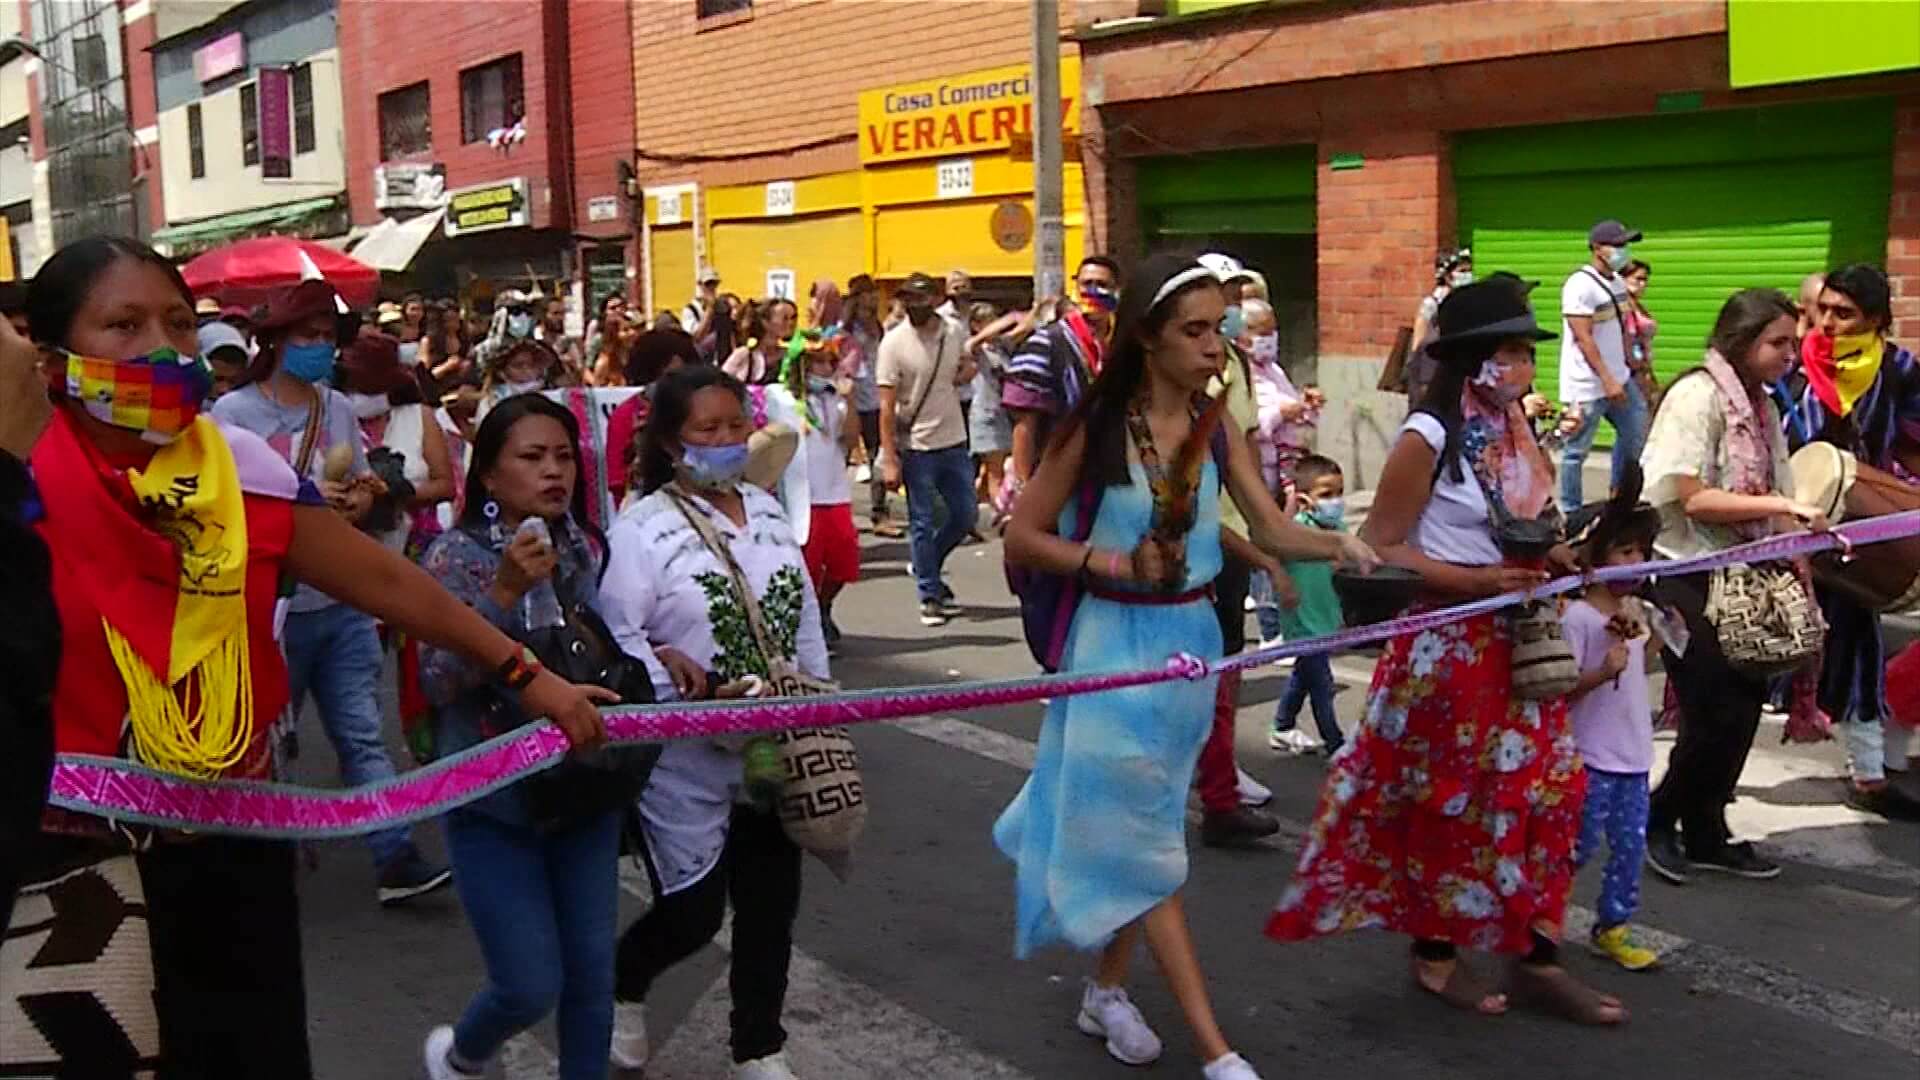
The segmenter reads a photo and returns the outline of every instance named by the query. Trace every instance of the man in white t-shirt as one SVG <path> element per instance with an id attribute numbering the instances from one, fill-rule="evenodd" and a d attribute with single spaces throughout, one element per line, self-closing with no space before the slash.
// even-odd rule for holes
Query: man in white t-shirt
<path id="1" fill-rule="evenodd" d="M 1584 504 L 1583 467 L 1603 416 L 1615 427 L 1610 490 L 1617 489 L 1626 463 L 1638 461 L 1650 423 L 1650 405 L 1630 372 L 1624 315 L 1628 304 L 1628 291 L 1621 273 L 1631 262 L 1630 244 L 1643 236 L 1611 218 L 1595 225 L 1589 232 L 1590 258 L 1567 278 L 1562 290 L 1563 330 L 1560 359 L 1560 398 L 1577 415 L 1579 425 L 1566 441 L 1560 465 L 1559 502 L 1567 513 Z"/>
<path id="2" fill-rule="evenodd" d="M 906 483 L 909 513 L 909 537 L 923 626 L 940 626 L 959 611 L 942 576 L 944 561 L 974 527 L 977 515 L 974 476 L 958 386 L 974 378 L 977 366 L 964 350 L 965 331 L 936 312 L 941 285 L 923 272 L 910 275 L 895 293 L 907 317 L 886 333 L 879 344 L 875 378 L 880 397 L 881 471 L 890 489 Z M 935 499 L 945 505 L 945 523 L 936 530 Z"/>

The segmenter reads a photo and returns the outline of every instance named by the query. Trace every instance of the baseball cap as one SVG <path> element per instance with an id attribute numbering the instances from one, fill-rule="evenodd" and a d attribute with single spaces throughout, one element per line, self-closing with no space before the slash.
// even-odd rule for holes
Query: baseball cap
<path id="1" fill-rule="evenodd" d="M 215 350 L 222 348 L 233 348 L 250 358 L 253 353 L 244 336 L 238 329 L 225 322 L 216 321 L 199 328 L 197 337 L 200 354 L 204 357 L 210 357 Z"/>
<path id="2" fill-rule="evenodd" d="M 1258 275 L 1248 269 L 1237 259 L 1229 255 L 1218 253 L 1208 253 L 1198 256 L 1196 261 L 1213 273 L 1222 284 L 1237 280 L 1260 280 Z"/>
<path id="3" fill-rule="evenodd" d="M 1640 241 L 1643 235 L 1640 231 L 1631 230 L 1620 221 L 1612 219 L 1605 219 L 1594 225 L 1588 235 L 1589 246 L 1600 245 L 1616 246 Z"/>
<path id="4" fill-rule="evenodd" d="M 195 304 L 195 316 L 219 316 L 221 312 L 220 302 L 212 296 L 205 296 L 198 299 Z"/>
<path id="5" fill-rule="evenodd" d="M 721 277 L 715 268 L 710 265 L 701 266 L 696 283 L 703 284 L 712 283 L 716 284 L 721 281 Z"/>
<path id="6" fill-rule="evenodd" d="M 901 291 L 913 291 L 923 293 L 931 296 L 940 294 L 944 288 L 943 284 L 937 281 L 927 273 L 916 271 L 908 275 L 903 281 L 900 287 Z"/>

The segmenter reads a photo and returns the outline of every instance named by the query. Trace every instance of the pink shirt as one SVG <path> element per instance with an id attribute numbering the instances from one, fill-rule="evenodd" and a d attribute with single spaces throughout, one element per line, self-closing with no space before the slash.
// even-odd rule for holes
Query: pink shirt
<path id="1" fill-rule="evenodd" d="M 1645 662 L 1646 634 L 1627 642 L 1628 665 L 1615 679 L 1604 682 L 1570 705 L 1570 716 L 1576 741 L 1586 766 L 1606 772 L 1630 774 L 1650 772 L 1654 759 L 1652 718 Z M 1618 641 L 1607 629 L 1608 618 L 1585 600 L 1569 602 L 1562 617 L 1563 631 L 1582 673 L 1602 667 L 1608 650 Z"/>

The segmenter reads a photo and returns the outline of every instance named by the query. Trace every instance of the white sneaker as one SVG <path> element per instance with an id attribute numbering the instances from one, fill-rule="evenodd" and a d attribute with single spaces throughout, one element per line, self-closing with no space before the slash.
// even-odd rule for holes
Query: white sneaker
<path id="1" fill-rule="evenodd" d="M 799 1080 L 789 1066 L 783 1052 L 777 1052 L 774 1054 L 735 1065 L 733 1073 L 734 1080 Z"/>
<path id="2" fill-rule="evenodd" d="M 1251 1065 L 1237 1053 L 1230 1052 L 1203 1067 L 1204 1080 L 1260 1080 L 1259 1075 Z"/>
<path id="3" fill-rule="evenodd" d="M 1238 798 L 1242 805 L 1259 807 L 1271 802 L 1273 795 L 1271 789 L 1260 783 L 1243 770 L 1236 768 Z"/>
<path id="4" fill-rule="evenodd" d="M 1296 755 L 1305 755 L 1317 753 L 1322 746 L 1315 738 L 1298 728 L 1270 732 L 1268 742 L 1270 749 Z"/>
<path id="5" fill-rule="evenodd" d="M 1101 988 L 1089 980 L 1076 1022 L 1080 1031 L 1090 1036 L 1105 1038 L 1107 1050 L 1111 1056 L 1125 1064 L 1138 1066 L 1152 1063 L 1162 1054 L 1162 1044 L 1122 988 Z"/>
<path id="6" fill-rule="evenodd" d="M 613 1034 L 610 1046 L 610 1061 L 616 1067 L 629 1070 L 644 1068 L 650 1055 L 644 1003 L 615 1001 Z"/>
<path id="7" fill-rule="evenodd" d="M 482 1074 L 458 1069 L 451 1063 L 450 1058 L 454 1042 L 454 1029 L 449 1025 L 441 1025 L 432 1029 L 426 1038 L 423 1051 L 427 1080 L 479 1080 Z"/>

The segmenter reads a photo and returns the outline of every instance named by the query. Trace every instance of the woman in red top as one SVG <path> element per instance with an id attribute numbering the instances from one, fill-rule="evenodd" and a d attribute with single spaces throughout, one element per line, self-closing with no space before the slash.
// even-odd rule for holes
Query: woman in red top
<path id="1" fill-rule="evenodd" d="M 650 407 L 653 384 L 662 376 L 682 366 L 696 366 L 703 363 L 693 338 L 682 332 L 674 330 L 652 330 L 639 336 L 626 359 L 626 385 L 640 389 L 614 410 L 607 423 L 606 468 L 607 481 L 617 506 L 625 497 L 637 445 L 636 435 L 645 429 Z"/>
<path id="2" fill-rule="evenodd" d="M 552 717 L 577 746 L 605 738 L 594 703 L 611 695 L 567 683 L 521 659 L 521 649 L 403 558 L 387 551 L 335 514 L 258 438 L 198 414 L 209 380 L 196 348 L 193 297 L 176 269 L 149 248 L 128 239 L 92 238 L 66 246 L 43 266 L 28 296 L 31 336 L 42 348 L 56 415 L 30 460 L 40 507 L 34 526 L 52 551 L 52 587 L 64 643 L 53 695 L 54 738 L 60 753 L 128 757 L 156 770 L 206 778 L 270 778 L 271 726 L 287 700 L 287 676 L 275 632 L 275 609 L 284 573 L 424 639 L 496 667 L 530 713 Z M 32 851 L 0 965 L 9 1011 L 30 1018 L 0 1042 L 0 1071 L 107 1077 L 156 1068 L 160 1077 L 310 1076 L 292 843 L 127 827 L 82 815 L 50 811 Z"/>

